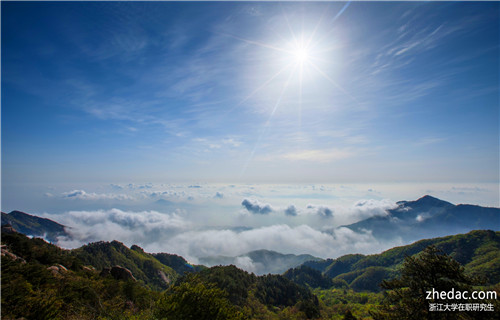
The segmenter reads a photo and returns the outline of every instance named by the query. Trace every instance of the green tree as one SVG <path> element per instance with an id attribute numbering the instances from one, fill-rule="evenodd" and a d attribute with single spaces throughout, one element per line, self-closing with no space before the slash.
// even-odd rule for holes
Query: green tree
<path id="1" fill-rule="evenodd" d="M 342 319 L 347 320 L 357 320 L 357 318 L 353 316 L 353 315 L 350 310 L 347 310 L 344 315 L 344 318 Z"/>
<path id="2" fill-rule="evenodd" d="M 433 246 L 429 246 L 418 255 L 404 258 L 400 277 L 389 281 L 383 280 L 381 287 L 387 290 L 385 303 L 379 311 L 371 313 L 374 319 L 413 319 L 417 320 L 424 319 L 487 319 L 491 316 L 497 317 L 498 314 L 493 315 L 489 312 L 472 312 L 458 311 L 454 312 L 446 311 L 429 311 L 430 303 L 472 303 L 472 300 L 439 300 L 427 299 L 427 292 L 434 290 L 439 292 L 446 291 L 472 291 L 472 285 L 478 285 L 478 280 L 465 274 L 464 268 L 455 260 Z"/>
<path id="3" fill-rule="evenodd" d="M 171 292 L 166 294 L 158 303 L 156 314 L 159 319 L 178 320 L 194 319 L 201 320 L 236 320 L 243 319 L 243 314 L 234 307 L 227 298 L 227 293 L 211 284 L 204 283 L 198 275 L 188 275 L 186 280 L 179 285 L 172 288 Z"/>

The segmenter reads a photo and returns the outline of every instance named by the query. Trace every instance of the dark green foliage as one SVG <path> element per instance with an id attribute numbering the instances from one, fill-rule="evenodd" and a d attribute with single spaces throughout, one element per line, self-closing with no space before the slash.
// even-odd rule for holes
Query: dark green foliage
<path id="1" fill-rule="evenodd" d="M 172 288 L 159 302 L 155 314 L 159 319 L 180 320 L 190 319 L 205 320 L 218 320 L 243 319 L 243 314 L 232 305 L 226 297 L 227 295 L 222 289 L 218 288 L 213 284 L 208 284 L 202 280 L 198 275 L 186 275 L 186 279 L 179 285 Z"/>
<path id="2" fill-rule="evenodd" d="M 176 273 L 161 262 L 181 268 L 185 261 L 182 257 L 166 254 L 150 255 L 137 246 L 127 247 L 117 241 L 94 243 L 75 250 L 63 250 L 40 239 L 30 239 L 20 234 L 2 234 L 2 250 L 7 250 L 6 256 L 2 257 L 2 319 L 152 319 L 311 319 L 315 318 L 330 319 L 369 319 L 370 310 L 376 319 L 425 319 L 429 301 L 422 301 L 422 293 L 429 285 L 438 290 L 465 290 L 481 283 L 474 275 L 488 275 L 487 282 L 496 277 L 498 273 L 499 232 L 476 231 L 469 234 L 423 241 L 410 246 L 395 248 L 374 256 L 349 255 L 330 262 L 342 262 L 345 272 L 330 280 L 315 269 L 305 266 L 289 270 L 284 276 L 276 275 L 256 276 L 232 266 L 207 268 L 197 273 L 188 272 L 162 294 L 156 283 L 159 269 L 176 277 Z M 117 265 L 129 268 L 140 281 L 117 280 L 99 275 L 101 268 Z M 417 250 L 413 246 L 434 243 L 466 264 L 465 268 L 437 249 L 428 249 L 407 258 L 402 262 L 387 266 L 375 264 L 399 261 L 399 255 Z M 489 319 L 499 315 L 491 312 L 457 313 L 440 312 L 430 316 L 453 319 Z M 383 283 L 388 292 L 384 307 L 378 308 L 383 296 L 379 293 L 355 291 L 377 290 L 376 283 L 383 279 L 391 279 L 399 273 L 401 277 Z M 287 278 L 314 288 L 314 293 Z M 62 268 L 48 269 L 60 265 L 66 266 L 68 270 Z M 329 289 L 320 289 L 328 286 L 322 284 L 331 281 Z M 341 263 L 336 263 L 334 268 L 340 269 Z M 495 310 L 500 308 L 496 301 Z"/>
<path id="3" fill-rule="evenodd" d="M 344 313 L 344 318 L 342 319 L 347 320 L 357 320 L 357 318 L 353 316 L 350 310 L 347 310 L 345 314 Z"/>
<path id="4" fill-rule="evenodd" d="M 356 292 L 351 289 L 315 289 L 314 294 L 319 298 L 322 311 L 322 319 L 334 319 L 338 320 L 343 319 L 347 311 L 351 311 L 352 315 L 360 319 L 371 319 L 370 310 L 373 310 L 378 307 L 383 299 L 383 293 L 361 292 Z"/>
<path id="5" fill-rule="evenodd" d="M 379 284 L 385 279 L 392 279 L 396 273 L 387 268 L 381 267 L 369 267 L 364 270 L 364 272 L 353 280 L 350 285 L 351 288 L 357 291 L 368 291 L 377 292 L 381 290 Z"/>
<path id="6" fill-rule="evenodd" d="M 396 247 L 379 254 L 365 256 L 360 254 L 343 256 L 333 260 L 326 268 L 324 262 L 307 262 L 306 266 L 323 267 L 323 276 L 334 277 L 332 281 L 335 288 L 341 288 L 345 282 L 352 288 L 358 290 L 369 290 L 375 292 L 381 290 L 376 281 L 384 279 L 389 279 L 397 275 L 406 256 L 412 256 L 418 254 L 428 246 L 432 245 L 454 258 L 462 264 L 469 275 L 483 278 L 484 285 L 491 285 L 500 283 L 500 233 L 489 230 L 476 230 L 468 233 L 438 238 L 422 240 L 406 246 Z"/>
<path id="7" fill-rule="evenodd" d="M 200 271 L 204 269 L 204 266 L 191 265 L 182 257 L 174 254 L 162 253 L 154 253 L 151 255 L 164 265 L 168 266 L 174 270 L 179 274 L 182 275 L 187 272 L 188 273 Z M 134 245 L 130 248 L 133 250 Z"/>
<path id="8" fill-rule="evenodd" d="M 333 262 L 324 269 L 324 274 L 330 278 L 334 278 L 338 275 L 352 271 L 352 266 L 361 259 L 366 257 L 360 254 L 349 254 L 351 255 L 346 255 L 332 261 Z"/>
<path id="9" fill-rule="evenodd" d="M 307 266 L 303 265 L 294 269 L 290 269 L 283 274 L 284 277 L 302 286 L 308 286 L 314 288 L 328 288 L 332 286 L 332 281 L 330 278 L 326 277 L 319 271 Z"/>
<path id="10" fill-rule="evenodd" d="M 42 239 L 36 238 L 31 239 L 22 234 L 18 233 L 7 234 L 3 233 L 1 234 L 2 243 L 8 248 L 9 252 L 21 257 L 27 261 L 25 262 L 31 262 L 49 265 L 57 264 L 61 264 L 68 268 L 76 269 L 80 263 L 78 260 L 71 256 L 70 251 L 62 249 L 54 245 L 48 243 Z"/>
<path id="11" fill-rule="evenodd" d="M 25 264 L 13 261 L 8 258 L 2 258 L 2 284 L 1 288 L 2 310 L 2 317 L 21 317 L 41 319 L 63 319 L 60 310 L 62 301 L 56 298 L 54 291 L 55 282 L 52 278 L 50 273 L 44 266 L 37 264 Z"/>
<path id="12" fill-rule="evenodd" d="M 437 312 L 429 311 L 429 303 L 474 303 L 470 300 L 427 300 L 427 292 L 432 290 L 441 291 L 473 291 L 473 285 L 478 285 L 478 280 L 465 274 L 465 270 L 462 265 L 433 246 L 428 246 L 420 255 L 406 258 L 401 269 L 401 277 L 388 281 L 383 281 L 381 286 L 387 290 L 387 302 L 380 312 L 372 314 L 376 319 L 467 319 L 487 318 L 491 316 L 487 313 L 455 312 Z"/>
<path id="13" fill-rule="evenodd" d="M 302 265 L 307 266 L 311 268 L 322 272 L 330 265 L 335 261 L 332 259 L 327 259 L 325 260 L 307 261 L 302 264 Z"/>
<path id="14" fill-rule="evenodd" d="M 261 305 L 261 307 L 253 305 L 254 308 L 261 309 L 267 307 L 271 310 L 284 310 L 288 307 L 293 307 L 308 318 L 314 318 L 319 316 L 319 305 L 317 297 L 312 294 L 308 289 L 301 287 L 282 276 L 278 275 L 255 276 L 234 266 L 217 266 L 202 271 L 197 274 L 197 281 L 201 281 L 207 286 L 213 285 L 222 290 L 227 294 L 227 299 L 233 304 L 239 307 L 247 308 L 249 304 L 254 304 Z M 192 280 L 193 276 L 189 274 L 179 280 L 180 285 Z"/>
<path id="15" fill-rule="evenodd" d="M 345 289 L 349 288 L 349 285 L 345 280 L 338 277 L 331 280 L 333 289 L 334 288 L 340 288 Z"/>
<path id="16" fill-rule="evenodd" d="M 112 279 L 103 279 L 96 273 L 86 273 L 82 271 L 76 272 L 71 270 L 55 274 L 47 270 L 47 266 L 34 261 L 32 262 L 24 263 L 8 258 L 2 258 L 2 318 L 9 319 L 17 319 L 23 317 L 27 319 L 95 319 L 99 317 L 103 319 L 128 319 L 131 314 L 142 314 L 145 318 L 151 307 L 157 299 L 158 294 L 141 286 L 140 283 L 119 281 Z"/>
<path id="17" fill-rule="evenodd" d="M 263 319 L 310 319 L 320 316 L 319 300 L 308 290 L 293 283 L 281 276 L 258 277 L 232 266 L 210 268 L 196 274 L 190 272 L 164 293 L 151 290 L 154 286 L 143 281 L 122 280 L 101 276 L 99 269 L 106 265 L 121 264 L 135 271 L 134 266 L 126 263 L 133 263 L 147 276 L 148 269 L 155 270 L 160 262 L 135 245 L 130 249 L 118 242 L 103 242 L 92 244 L 76 250 L 63 250 L 40 239 L 30 239 L 20 234 L 4 234 L 2 240 L 9 254 L 2 258 L 2 319 L 111 319 L 244 319 L 244 315 L 252 318 L 254 313 Z M 56 265 L 72 266 L 69 271 Z"/>
<path id="18" fill-rule="evenodd" d="M 278 275 L 267 275 L 258 278 L 255 296 L 258 298 L 260 302 L 266 305 L 277 306 L 293 306 L 300 302 L 301 302 L 299 310 L 304 311 L 310 317 L 316 317 L 319 313 L 319 306 L 317 297 L 305 288 L 301 287 L 282 276 Z"/>
<path id="19" fill-rule="evenodd" d="M 131 271 L 134 277 L 155 289 L 166 289 L 177 277 L 176 272 L 169 267 L 161 263 L 151 255 L 145 252 L 137 246 L 134 246 L 134 250 L 128 248 L 122 243 L 117 241 L 107 242 L 102 241 L 89 244 L 77 249 L 72 250 L 72 254 L 85 264 L 94 266 L 99 270 L 117 265 L 126 268 Z"/>
<path id="20" fill-rule="evenodd" d="M 248 290 L 257 280 L 256 276 L 231 265 L 232 266 L 217 266 L 204 270 L 199 273 L 201 278 L 208 283 L 214 283 L 219 288 L 226 291 L 228 294 L 228 298 L 233 304 L 242 305 L 248 296 Z"/>
<path id="21" fill-rule="evenodd" d="M 349 272 L 341 274 L 334 278 L 333 281 L 344 281 L 349 284 L 362 275 L 366 270 L 367 269 L 362 269 L 360 270 L 356 270 Z"/>

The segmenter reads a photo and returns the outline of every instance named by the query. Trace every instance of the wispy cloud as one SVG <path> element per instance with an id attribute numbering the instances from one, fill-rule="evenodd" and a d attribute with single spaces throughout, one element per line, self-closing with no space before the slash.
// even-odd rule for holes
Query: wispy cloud
<path id="1" fill-rule="evenodd" d="M 125 194 L 102 194 L 91 192 L 93 193 L 88 193 L 83 190 L 75 190 L 71 191 L 62 193 L 62 197 L 67 199 L 90 200 L 132 200 L 133 198 Z"/>

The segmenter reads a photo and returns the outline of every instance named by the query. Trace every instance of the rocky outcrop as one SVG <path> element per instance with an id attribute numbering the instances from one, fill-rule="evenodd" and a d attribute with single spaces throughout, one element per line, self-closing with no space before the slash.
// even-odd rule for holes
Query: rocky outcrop
<path id="1" fill-rule="evenodd" d="M 104 277 L 108 276 L 112 276 L 114 279 L 119 280 L 125 280 L 125 281 L 129 280 L 136 281 L 136 280 L 131 271 L 126 268 L 119 266 L 114 266 L 110 268 L 105 268 L 101 271 L 100 276 Z"/>
<path id="2" fill-rule="evenodd" d="M 171 280 L 162 270 L 158 270 L 158 273 L 160 277 L 166 285 L 170 285 L 171 281 Z"/>
<path id="3" fill-rule="evenodd" d="M 55 276 L 60 276 L 68 272 L 67 268 L 60 264 L 56 264 L 58 265 L 54 265 L 47 268 L 47 270 L 51 271 L 51 273 Z"/>
<path id="4" fill-rule="evenodd" d="M 6 245 L 2 245 L 0 246 L 1 252 L 1 256 L 3 257 L 7 257 L 13 260 L 17 260 L 22 263 L 26 263 L 25 259 L 22 258 L 14 254 L 9 251 Z M 3 233 L 3 229 L 2 227 L 2 231 Z"/>
<path id="5" fill-rule="evenodd" d="M 91 266 L 82 266 L 82 270 L 88 272 L 92 273 L 96 272 L 96 271 L 95 267 Z"/>

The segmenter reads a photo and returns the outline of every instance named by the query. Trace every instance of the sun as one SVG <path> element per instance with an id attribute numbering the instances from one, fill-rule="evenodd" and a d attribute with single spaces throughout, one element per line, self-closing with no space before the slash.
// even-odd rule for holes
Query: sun
<path id="1" fill-rule="evenodd" d="M 303 35 L 298 36 L 293 33 L 293 38 L 284 45 L 283 44 L 284 53 L 283 57 L 293 66 L 298 66 L 297 65 L 302 67 L 307 64 L 313 62 L 313 49 L 311 45 L 311 41 Z"/>
<path id="2" fill-rule="evenodd" d="M 310 53 L 309 50 L 305 47 L 297 47 L 292 53 L 293 58 L 296 63 L 301 64 L 307 63 L 310 57 Z"/>

